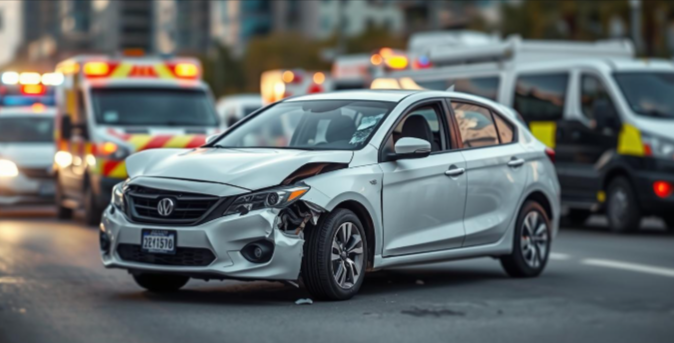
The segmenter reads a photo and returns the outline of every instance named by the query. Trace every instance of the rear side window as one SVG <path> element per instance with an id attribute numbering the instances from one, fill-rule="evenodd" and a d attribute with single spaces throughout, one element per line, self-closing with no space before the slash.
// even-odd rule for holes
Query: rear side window
<path id="1" fill-rule="evenodd" d="M 414 80 L 418 85 L 424 88 L 434 90 L 446 90 L 453 85 L 455 86 L 454 90 L 458 92 L 462 92 L 484 97 L 492 100 L 496 100 L 499 86 L 499 76 L 494 76 L 492 77 L 460 78 L 454 79 L 420 81 Z"/>
<path id="2" fill-rule="evenodd" d="M 564 109 L 569 77 L 567 73 L 559 73 L 556 74 L 523 75 L 518 78 L 516 83 L 514 101 L 514 107 L 527 121 L 538 120 L 557 120 L 563 118 Z"/>
<path id="3" fill-rule="evenodd" d="M 500 140 L 501 144 L 507 144 L 512 142 L 514 138 L 514 129 L 511 123 L 508 122 L 495 113 L 494 118 L 497 127 Z"/>
<path id="4" fill-rule="evenodd" d="M 489 109 L 472 104 L 457 102 L 452 102 L 452 107 L 454 111 L 454 115 L 458 124 L 464 148 L 470 148 L 491 146 L 499 144 L 498 133 L 493 118 Z"/>

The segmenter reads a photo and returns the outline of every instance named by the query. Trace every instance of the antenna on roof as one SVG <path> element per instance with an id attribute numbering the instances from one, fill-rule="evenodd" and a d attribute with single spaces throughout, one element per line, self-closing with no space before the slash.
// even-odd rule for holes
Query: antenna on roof
<path id="1" fill-rule="evenodd" d="M 445 91 L 450 92 L 454 92 L 455 90 L 455 84 L 453 84 Z"/>

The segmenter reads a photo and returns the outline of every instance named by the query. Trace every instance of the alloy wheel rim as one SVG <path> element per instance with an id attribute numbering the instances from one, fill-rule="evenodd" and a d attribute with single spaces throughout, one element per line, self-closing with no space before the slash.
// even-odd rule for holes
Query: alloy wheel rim
<path id="1" fill-rule="evenodd" d="M 349 289 L 355 286 L 361 275 L 363 263 L 363 241 L 361 236 L 355 226 L 352 222 L 345 222 L 340 225 L 333 236 L 331 251 L 331 266 L 334 279 L 338 286 L 343 289 Z"/>
<path id="2" fill-rule="evenodd" d="M 548 227 L 546 223 L 538 212 L 532 211 L 525 216 L 522 226 L 521 241 L 521 253 L 527 265 L 533 268 L 538 268 L 544 263 L 547 258 L 549 236 L 548 235 Z"/>

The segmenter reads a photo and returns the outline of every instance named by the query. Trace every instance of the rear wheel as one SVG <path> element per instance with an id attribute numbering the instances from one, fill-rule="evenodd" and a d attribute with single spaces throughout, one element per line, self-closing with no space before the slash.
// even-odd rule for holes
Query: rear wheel
<path id="1" fill-rule="evenodd" d="M 136 283 L 141 287 L 146 289 L 151 292 L 174 292 L 186 285 L 190 278 L 185 276 L 161 274 L 152 274 L 142 273 L 140 274 L 134 274 L 133 277 Z"/>
<path id="2" fill-rule="evenodd" d="M 639 229 L 641 218 L 641 210 L 636 198 L 636 195 L 629 181 L 623 177 L 617 177 L 609 183 L 607 198 L 606 211 L 611 231 L 618 233 L 625 233 L 637 231 Z"/>
<path id="3" fill-rule="evenodd" d="M 362 224 L 357 216 L 351 211 L 344 209 L 337 209 L 331 213 L 316 227 L 305 231 L 305 253 L 302 263 L 302 276 L 304 285 L 314 298 L 329 300 L 346 300 L 351 298 L 356 294 L 363 283 L 367 260 L 367 246 L 365 233 Z"/>
<path id="4" fill-rule="evenodd" d="M 541 205 L 534 201 L 527 201 L 520 211 L 516 225 L 512 253 L 508 255 L 501 257 L 501 263 L 506 273 L 512 277 L 535 277 L 541 274 L 547 263 L 549 255 L 551 236 L 551 225 L 546 213 Z"/>
<path id="5" fill-rule="evenodd" d="M 568 213 L 564 216 L 564 220 L 566 224 L 573 226 L 581 226 L 585 223 L 592 213 L 588 210 L 578 209 L 570 209 Z"/>
<path id="6" fill-rule="evenodd" d="M 56 215 L 58 219 L 63 220 L 71 219 L 73 215 L 73 210 L 69 208 L 62 206 L 65 198 L 63 191 L 63 186 L 59 183 L 57 178 L 55 196 L 56 209 L 57 211 Z"/>
<path id="7" fill-rule="evenodd" d="M 98 206 L 97 199 L 95 195 L 91 186 L 87 186 L 85 193 L 85 201 L 84 205 L 85 215 L 85 223 L 89 226 L 97 226 L 100 224 L 102 215 L 102 209 Z"/>

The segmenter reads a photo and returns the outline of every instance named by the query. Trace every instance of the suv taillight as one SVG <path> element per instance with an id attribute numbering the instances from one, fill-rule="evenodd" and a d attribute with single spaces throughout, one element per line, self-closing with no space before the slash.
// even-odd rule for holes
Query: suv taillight
<path id="1" fill-rule="evenodd" d="M 552 162 L 554 163 L 555 161 L 555 152 L 554 150 L 550 148 L 546 148 L 545 151 L 545 153 L 551 161 Z"/>

